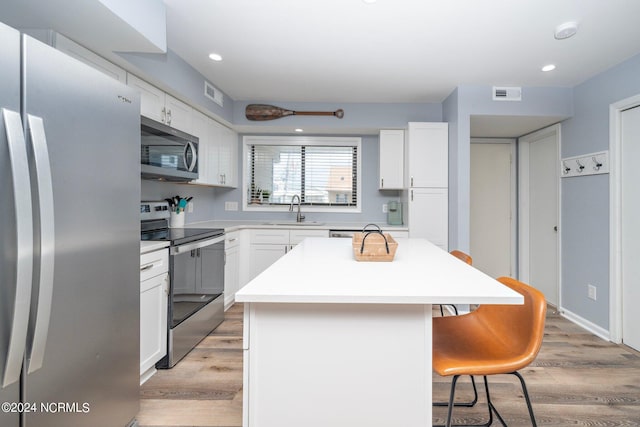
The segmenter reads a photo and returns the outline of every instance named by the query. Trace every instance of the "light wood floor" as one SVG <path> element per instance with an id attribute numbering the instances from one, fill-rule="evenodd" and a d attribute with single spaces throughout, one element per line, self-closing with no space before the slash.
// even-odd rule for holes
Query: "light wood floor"
<path id="1" fill-rule="evenodd" d="M 543 426 L 640 426 L 640 354 L 624 346 L 615 345 L 596 337 L 557 315 L 550 308 L 548 312 L 544 343 L 537 360 L 528 368 L 521 372 L 527 381 L 538 425 Z M 226 312 L 225 322 L 203 341 L 173 369 L 160 371 L 141 387 L 141 408 L 138 418 L 140 427 L 194 426 L 203 427 L 237 427 L 242 425 L 242 305 L 236 304 Z M 511 376 L 490 377 L 490 391 L 495 404 L 510 426 L 530 426 L 522 393 L 516 378 Z M 476 423 L 487 415 L 481 386 L 480 402 L 474 409 L 455 408 L 454 423 Z M 434 400 L 446 400 L 449 390 L 449 379 L 434 375 Z M 447 408 L 434 408 L 434 423 L 442 423 Z M 469 396 L 470 386 L 461 382 L 458 395 L 462 398 Z"/>

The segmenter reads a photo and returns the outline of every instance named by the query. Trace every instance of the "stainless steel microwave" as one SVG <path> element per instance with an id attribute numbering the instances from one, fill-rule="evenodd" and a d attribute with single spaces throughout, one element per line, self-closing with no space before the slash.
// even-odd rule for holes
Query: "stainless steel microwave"
<path id="1" fill-rule="evenodd" d="M 191 135 L 145 117 L 141 117 L 141 178 L 146 179 L 163 180 L 177 182 L 184 182 L 198 179 L 198 138 Z"/>

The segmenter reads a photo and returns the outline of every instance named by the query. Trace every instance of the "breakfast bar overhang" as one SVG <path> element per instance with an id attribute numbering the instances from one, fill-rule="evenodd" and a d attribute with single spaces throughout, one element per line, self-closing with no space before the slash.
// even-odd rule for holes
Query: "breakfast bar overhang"
<path id="1" fill-rule="evenodd" d="M 431 427 L 432 347 L 432 304 L 523 304 L 521 295 L 423 239 L 400 239 L 394 262 L 355 262 L 350 239 L 308 238 L 236 293 L 236 301 L 245 303 L 243 347 L 244 351 L 244 398 L 243 427 L 350 427 L 357 425 L 372 427 Z"/>

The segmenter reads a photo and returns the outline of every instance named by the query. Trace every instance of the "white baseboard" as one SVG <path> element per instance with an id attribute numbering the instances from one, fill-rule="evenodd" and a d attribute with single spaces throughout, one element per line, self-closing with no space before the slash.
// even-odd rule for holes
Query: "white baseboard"
<path id="1" fill-rule="evenodd" d="M 570 311 L 562 307 L 559 311 L 562 316 L 576 324 L 589 332 L 590 332 L 606 341 L 610 341 L 610 335 L 609 331 L 593 323 Z"/>

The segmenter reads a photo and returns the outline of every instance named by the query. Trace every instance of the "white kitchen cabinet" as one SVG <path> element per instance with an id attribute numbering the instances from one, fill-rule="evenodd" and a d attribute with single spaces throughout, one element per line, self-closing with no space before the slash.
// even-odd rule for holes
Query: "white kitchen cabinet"
<path id="1" fill-rule="evenodd" d="M 238 150 L 237 133 L 205 115 L 194 110 L 192 124 L 193 134 L 199 138 L 199 179 L 193 182 L 194 184 L 229 187 L 237 187 L 237 162 Z"/>
<path id="2" fill-rule="evenodd" d="M 411 188 L 409 191 L 408 213 L 409 231 L 409 236 L 413 238 L 425 238 L 444 250 L 448 250 L 448 188 Z"/>
<path id="3" fill-rule="evenodd" d="M 140 308 L 140 374 L 142 383 L 155 373 L 155 363 L 165 356 L 167 351 L 167 319 L 169 286 L 168 263 L 168 248 L 141 255 Z"/>
<path id="4" fill-rule="evenodd" d="M 126 84 L 126 71 L 118 66 L 80 45 L 59 33 L 54 33 L 54 47 L 58 50 L 84 63 L 121 82 Z"/>
<path id="5" fill-rule="evenodd" d="M 406 193 L 407 203 L 407 219 L 410 237 L 425 238 L 443 249 L 448 251 L 448 123 L 436 123 L 410 122 L 408 126 L 405 157 L 405 176 L 408 189 Z"/>
<path id="6" fill-rule="evenodd" d="M 240 288 L 240 258 L 241 252 L 240 232 L 238 231 L 225 234 L 225 284 L 224 288 L 225 302 L 225 309 L 231 306 L 235 299 L 235 294 Z"/>
<path id="7" fill-rule="evenodd" d="M 379 189 L 404 189 L 404 130 L 380 130 L 379 137 Z"/>
<path id="8" fill-rule="evenodd" d="M 306 229 L 255 229 L 251 230 L 250 245 L 250 279 L 254 278 L 272 264 L 307 237 L 328 237 L 328 230 Z"/>
<path id="9" fill-rule="evenodd" d="M 405 187 L 427 187 L 444 188 L 448 187 L 448 123 L 409 122 L 408 127 L 405 151 Z"/>
<path id="10" fill-rule="evenodd" d="M 192 133 L 191 122 L 192 108 L 188 105 L 143 80 L 131 74 L 127 74 L 127 85 L 137 90 L 141 96 L 141 115 L 152 119 L 187 133 Z"/>

